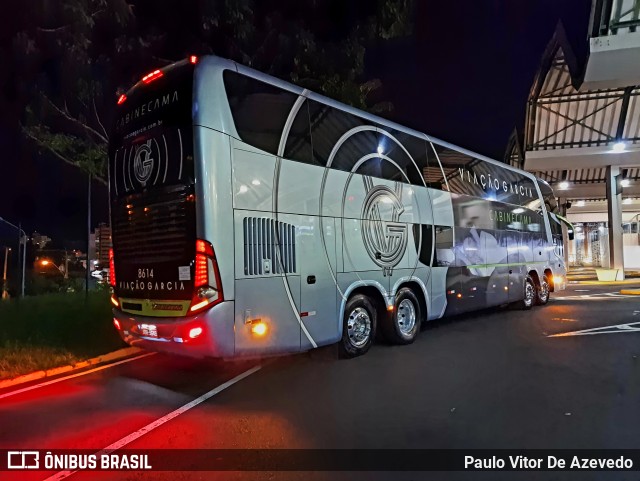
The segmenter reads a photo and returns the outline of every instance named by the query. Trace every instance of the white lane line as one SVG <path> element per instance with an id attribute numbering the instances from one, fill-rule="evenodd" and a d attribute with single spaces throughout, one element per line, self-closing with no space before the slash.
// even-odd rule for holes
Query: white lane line
<path id="1" fill-rule="evenodd" d="M 154 352 L 150 352 L 131 358 L 126 359 L 89 370 L 40 383 L 0 395 L 0 399 L 6 398 L 25 392 L 49 385 L 96 372 L 122 364 L 137 360 L 157 354 Z"/>
<path id="2" fill-rule="evenodd" d="M 96 457 L 105 454 L 109 454 L 129 444 L 160 426 L 218 394 L 229 387 L 261 369 L 261 366 L 258 365 L 240 374 L 190 402 L 151 423 L 115 442 L 103 449 L 95 453 Z M 43 481 L 59 481 L 68 477 L 77 472 L 76 470 L 60 471 L 54 475 L 47 478 Z"/>
<path id="3" fill-rule="evenodd" d="M 546 337 L 562 337 L 584 335 L 611 334 L 614 333 L 623 333 L 640 332 L 640 322 L 636 322 L 634 323 L 627 323 L 600 327 L 562 333 L 550 335 Z"/>
<path id="4" fill-rule="evenodd" d="M 576 289 L 575 292 L 590 292 L 590 290 L 588 289 Z"/>

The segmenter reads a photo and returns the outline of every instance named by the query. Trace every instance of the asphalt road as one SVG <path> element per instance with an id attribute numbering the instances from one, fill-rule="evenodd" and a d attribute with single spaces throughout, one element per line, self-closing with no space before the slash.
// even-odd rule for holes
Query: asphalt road
<path id="1" fill-rule="evenodd" d="M 124 441 L 127 449 L 176 448 L 274 448 L 487 449 L 640 448 L 640 296 L 619 296 L 620 288 L 577 284 L 554 296 L 548 305 L 524 311 L 496 309 L 429 323 L 415 343 L 408 346 L 376 345 L 366 356 L 351 360 L 336 360 L 334 348 L 272 360 L 228 363 L 200 362 L 157 354 L 13 395 L 10 390 L 0 391 L 0 449 L 102 449 Z M 75 473 L 70 479 L 397 479 L 489 480 L 502 479 L 640 479 L 640 473 L 304 473 L 242 472 L 208 473 L 187 471 L 178 473 Z M 31 472 L 0 479 L 42 480 L 56 473 Z M 165 416 L 197 399 L 202 402 L 168 420 Z M 243 373 L 247 376 L 218 393 L 210 391 Z M 635 328 L 611 327 L 630 323 L 639 323 Z M 156 421 L 160 425 L 149 431 L 148 426 Z M 198 399 L 207 392 L 210 399 Z"/>

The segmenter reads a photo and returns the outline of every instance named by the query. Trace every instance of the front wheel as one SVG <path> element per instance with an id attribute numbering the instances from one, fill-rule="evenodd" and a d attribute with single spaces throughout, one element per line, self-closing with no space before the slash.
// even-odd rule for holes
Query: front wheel
<path id="1" fill-rule="evenodd" d="M 412 343 L 415 339 L 420 329 L 422 315 L 419 301 L 411 289 L 405 287 L 399 290 L 396 295 L 394 303 L 394 309 L 391 315 L 385 317 L 382 322 L 382 329 L 384 336 L 390 343 L 403 345 Z"/>
<path id="2" fill-rule="evenodd" d="M 548 303 L 550 294 L 550 288 L 547 276 L 543 275 L 540 285 L 536 293 L 536 304 L 540 305 L 544 305 Z"/>
<path id="3" fill-rule="evenodd" d="M 341 340 L 339 344 L 341 357 L 348 358 L 356 357 L 364 354 L 370 349 L 375 335 L 377 316 L 375 307 L 371 301 L 365 296 L 360 294 L 352 297 L 346 304 L 343 321 L 343 332 Z"/>

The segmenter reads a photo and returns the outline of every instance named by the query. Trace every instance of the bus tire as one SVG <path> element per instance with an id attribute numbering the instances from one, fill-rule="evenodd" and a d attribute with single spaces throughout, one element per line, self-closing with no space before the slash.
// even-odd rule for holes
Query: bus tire
<path id="1" fill-rule="evenodd" d="M 527 310 L 531 309 L 534 304 L 537 290 L 534 282 L 531 276 L 527 275 L 525 279 L 523 287 L 524 291 L 524 296 L 522 300 L 517 302 L 517 306 L 522 310 Z"/>
<path id="2" fill-rule="evenodd" d="M 385 317 L 381 322 L 382 333 L 387 341 L 393 344 L 404 345 L 412 343 L 416 338 L 420 330 L 422 315 L 419 301 L 417 297 L 411 289 L 404 287 L 399 290 L 395 297 L 393 312 Z"/>
<path id="3" fill-rule="evenodd" d="M 345 358 L 351 358 L 363 355 L 368 351 L 373 343 L 376 331 L 377 313 L 375 306 L 367 296 L 361 294 L 357 294 L 349 299 L 345 307 L 343 322 L 343 330 L 342 337 L 339 343 L 340 351 L 340 357 Z"/>
<path id="4" fill-rule="evenodd" d="M 546 275 L 543 275 L 537 290 L 536 291 L 536 305 L 544 305 L 548 303 L 550 294 L 550 287 L 548 279 Z"/>

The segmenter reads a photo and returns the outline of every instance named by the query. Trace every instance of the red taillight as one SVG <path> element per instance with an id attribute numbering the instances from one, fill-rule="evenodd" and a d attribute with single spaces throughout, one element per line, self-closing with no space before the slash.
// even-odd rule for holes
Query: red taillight
<path id="1" fill-rule="evenodd" d="M 158 70 L 156 70 L 144 76 L 142 79 L 143 82 L 148 84 L 152 81 L 157 79 L 163 76 L 163 75 L 162 71 Z"/>
<path id="2" fill-rule="evenodd" d="M 114 256 L 113 249 L 112 247 L 109 251 L 109 281 L 110 285 L 114 287 L 116 284 L 115 269 Z"/>
<path id="3" fill-rule="evenodd" d="M 198 59 L 197 56 L 193 55 L 191 55 L 189 60 L 190 60 L 191 65 L 192 64 L 196 64 Z"/>
<path id="4" fill-rule="evenodd" d="M 214 253 L 212 245 L 210 243 L 203 240 L 198 239 L 196 242 L 196 252 L 202 254 L 212 257 L 214 257 Z"/>
<path id="5" fill-rule="evenodd" d="M 196 254 L 195 259 L 195 274 L 194 283 L 195 287 L 200 287 L 208 285 L 208 260 L 206 256 L 202 254 Z"/>
<path id="6" fill-rule="evenodd" d="M 201 327 L 194 327 L 189 330 L 188 336 L 190 339 L 194 339 L 201 335 L 203 332 L 203 328 Z"/>
<path id="7" fill-rule="evenodd" d="M 117 104 L 119 105 L 123 104 L 126 100 L 127 98 L 125 94 L 122 94 L 118 99 Z"/>
<path id="8" fill-rule="evenodd" d="M 115 318 L 113 319 L 113 323 L 115 327 L 117 330 L 121 330 L 121 325 L 119 321 Z"/>
<path id="9" fill-rule="evenodd" d="M 212 306 L 223 300 L 221 281 L 217 263 L 212 245 L 206 241 L 199 239 L 196 242 L 194 270 L 194 291 L 190 309 L 191 312 L 199 311 Z"/>

